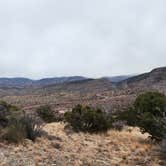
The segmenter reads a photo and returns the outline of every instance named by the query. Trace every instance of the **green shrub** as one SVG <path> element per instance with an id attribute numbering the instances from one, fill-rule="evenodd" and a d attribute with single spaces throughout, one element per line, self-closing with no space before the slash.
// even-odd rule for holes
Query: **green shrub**
<path id="1" fill-rule="evenodd" d="M 38 115 L 44 122 L 49 123 L 57 121 L 59 121 L 58 117 L 56 117 L 54 112 L 49 105 L 44 105 L 46 106 L 42 106 L 37 109 L 37 113 Z"/>
<path id="2" fill-rule="evenodd" d="M 72 126 L 72 127 L 75 131 L 79 131 L 95 133 L 100 132 L 106 132 L 111 126 L 111 122 L 109 116 L 104 112 L 100 109 L 93 108 L 88 106 L 77 105 L 76 108 L 75 106 L 71 112 L 66 112 L 64 116 L 65 120 L 68 124 Z"/>
<path id="3" fill-rule="evenodd" d="M 166 112 L 166 97 L 165 95 L 158 92 L 148 92 L 144 93 L 138 96 L 135 101 L 134 106 L 137 111 L 139 114 L 147 112 L 150 112 L 153 116 L 158 117 L 163 117 L 163 113 L 164 115 Z"/>
<path id="4" fill-rule="evenodd" d="M 147 92 L 143 94 L 142 94 L 136 98 L 134 105 L 132 109 L 131 108 L 126 111 L 123 112 L 119 115 L 119 119 L 124 120 L 126 120 L 129 125 L 141 127 L 140 128 L 143 133 L 145 132 L 148 132 L 151 136 L 151 138 L 158 140 L 160 140 L 164 138 L 166 134 L 166 96 L 157 92 Z"/>
<path id="5" fill-rule="evenodd" d="M 5 130 L 3 138 L 5 138 L 7 141 L 17 143 L 23 142 L 24 139 L 29 139 L 33 141 L 35 141 L 35 139 L 41 135 L 41 127 L 42 127 L 41 123 L 37 119 L 32 116 L 28 115 L 23 115 L 25 116 L 10 119 L 10 122 L 8 126 Z"/>
<path id="6" fill-rule="evenodd" d="M 38 115 L 44 122 L 49 123 L 54 122 L 58 122 L 63 120 L 63 116 L 61 115 L 57 112 L 53 111 L 51 107 L 48 105 L 44 105 L 46 106 L 42 106 L 38 108 L 37 109 L 36 111 Z"/>
<path id="7" fill-rule="evenodd" d="M 22 141 L 26 138 L 26 134 L 25 125 L 21 123 L 20 122 L 18 119 L 13 119 L 10 123 L 8 127 L 5 129 L 4 133 L 3 138 L 7 140 L 8 142 L 19 143 L 24 142 Z"/>
<path id="8" fill-rule="evenodd" d="M 126 121 L 128 125 L 133 126 L 137 126 L 137 121 L 138 121 L 135 109 L 134 107 L 130 107 L 124 111 L 119 113 L 119 112 L 115 114 L 117 114 L 116 119 L 116 121 Z"/>
<path id="9" fill-rule="evenodd" d="M 0 127 L 7 127 L 7 125 L 8 125 L 11 118 L 19 116 L 23 113 L 23 111 L 15 106 L 9 104 L 3 101 L 0 101 Z"/>

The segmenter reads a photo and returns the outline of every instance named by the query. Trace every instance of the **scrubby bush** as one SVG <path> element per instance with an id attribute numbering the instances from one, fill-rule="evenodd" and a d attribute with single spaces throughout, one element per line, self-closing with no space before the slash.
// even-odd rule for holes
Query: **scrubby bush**
<path id="1" fill-rule="evenodd" d="M 42 106 L 38 108 L 36 112 L 37 112 L 38 116 L 45 122 L 47 123 L 56 122 L 61 120 L 61 117 L 60 116 L 55 114 L 55 113 L 49 105 L 44 105 L 46 106 Z"/>
<path id="2" fill-rule="evenodd" d="M 11 142 L 18 143 L 23 142 L 24 139 L 29 139 L 33 141 L 35 141 L 36 138 L 41 135 L 41 130 L 42 126 L 39 120 L 34 117 L 29 115 L 25 115 L 20 117 L 14 118 L 12 118 L 9 123 L 8 127 L 5 129 L 3 137 L 4 138 L 8 141 Z"/>
<path id="3" fill-rule="evenodd" d="M 3 101 L 0 101 L 0 131 L 1 129 L 0 138 L 2 138 L 7 140 L 10 142 L 18 143 L 22 142 L 25 138 L 33 141 L 41 134 L 41 130 L 42 124 L 38 119 L 31 115 L 26 115 L 23 110 L 22 110 L 17 107 L 7 103 Z"/>
<path id="4" fill-rule="evenodd" d="M 103 111 L 100 109 L 95 108 L 87 106 L 77 105 L 77 106 L 73 108 L 71 112 L 66 112 L 64 116 L 65 118 L 65 122 L 66 122 L 73 127 L 72 128 L 76 131 L 79 131 L 95 133 L 100 132 L 106 132 L 111 126 L 111 122 L 110 118 L 107 113 Z"/>
<path id="5" fill-rule="evenodd" d="M 0 101 L 0 127 L 6 127 L 9 123 L 10 119 L 21 115 L 23 112 L 22 110 L 17 107 L 7 103 L 3 101 Z"/>
<path id="6" fill-rule="evenodd" d="M 3 138 L 9 142 L 18 143 L 24 142 L 22 141 L 26 138 L 26 134 L 25 125 L 19 122 L 21 121 L 18 119 L 14 119 L 10 122 L 9 126 L 4 129 Z"/>
<path id="7" fill-rule="evenodd" d="M 151 136 L 151 138 L 158 140 L 160 140 L 164 138 L 166 133 L 166 96 L 163 94 L 156 92 L 147 92 L 143 94 L 142 94 L 136 98 L 134 105 L 134 106 L 126 111 L 122 112 L 119 116 L 119 119 L 124 120 L 126 120 L 129 125 L 141 127 L 140 128 L 143 133 L 145 132 L 148 132 Z"/>
<path id="8" fill-rule="evenodd" d="M 135 101 L 134 106 L 137 111 L 137 112 L 141 114 L 142 113 L 148 112 L 152 114 L 153 116 L 158 117 L 163 117 L 163 116 L 166 112 L 166 97 L 165 95 L 158 92 L 147 92 L 145 93 L 144 93 L 138 96 Z"/>
<path id="9" fill-rule="evenodd" d="M 40 136 L 41 136 L 42 130 L 42 122 L 37 118 L 32 115 L 24 115 L 20 120 L 20 121 L 25 127 L 26 134 L 26 138 L 31 140 L 34 141 L 35 141 L 36 138 Z"/>

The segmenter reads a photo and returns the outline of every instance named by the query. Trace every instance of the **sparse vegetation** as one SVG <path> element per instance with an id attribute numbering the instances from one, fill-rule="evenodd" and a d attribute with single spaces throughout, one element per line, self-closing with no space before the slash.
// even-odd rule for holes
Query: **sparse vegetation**
<path id="1" fill-rule="evenodd" d="M 155 92 L 150 92 L 139 95 L 138 94 L 148 90 L 158 90 L 166 94 L 164 74 L 158 74 L 158 72 L 150 77 L 149 74 L 145 77 L 136 77 L 130 81 L 124 82 L 123 86 L 118 85 L 112 88 L 113 84 L 104 80 L 93 80 L 82 82 L 52 86 L 35 88 L 31 87 L 23 88 L 20 93 L 20 88 L 12 90 L 12 89 L 3 90 L 1 94 L 1 99 L 5 101 L 0 101 L 0 138 L 3 139 L 0 143 L 0 160 L 3 165 L 25 165 L 25 163 L 31 165 L 41 165 L 42 162 L 46 165 L 136 165 L 165 165 L 166 144 L 165 140 L 166 128 L 166 114 L 165 95 Z M 155 139 L 161 141 L 156 143 L 147 139 L 149 134 Z M 64 117 L 65 123 L 49 123 L 62 120 L 64 112 L 66 112 Z M 74 130 L 65 130 L 65 126 L 69 126 Z M 98 106 L 103 107 L 106 112 L 96 108 Z M 80 103 L 91 106 L 76 105 L 76 104 Z M 108 134 L 95 134 L 106 132 Z M 72 108 L 74 109 L 70 112 L 67 112 Z M 124 126 L 126 124 L 133 127 Z M 41 138 L 35 139 L 40 136 L 41 134 Z M 124 111 L 122 113 L 117 110 Z M 26 115 L 32 113 L 33 115 Z M 138 96 L 136 100 L 134 98 Z M 78 131 L 73 133 L 73 131 Z"/>
<path id="2" fill-rule="evenodd" d="M 75 106 L 71 112 L 66 112 L 64 116 L 65 116 L 65 120 L 68 124 L 72 126 L 72 128 L 76 131 L 80 131 L 93 133 L 102 132 L 106 132 L 111 126 L 111 121 L 109 117 L 105 112 L 100 109 L 94 108 L 87 106 L 77 105 L 76 108 Z"/>
<path id="3" fill-rule="evenodd" d="M 5 139 L 10 142 L 18 143 L 22 142 L 25 138 L 33 141 L 40 135 L 41 131 L 41 124 L 39 120 L 35 117 L 34 116 L 25 114 L 24 111 L 23 111 L 17 107 L 9 104 L 3 101 L 1 101 L 0 104 L 0 122 L 1 134 L 1 138 Z"/>
<path id="4" fill-rule="evenodd" d="M 39 120 L 32 116 L 28 115 L 24 115 L 16 118 L 11 119 L 8 126 L 4 129 L 4 133 L 3 138 L 10 142 L 19 143 L 23 142 L 25 138 L 26 139 L 31 139 L 29 140 L 35 141 L 35 139 L 41 135 L 41 131 L 42 125 Z"/>
<path id="5" fill-rule="evenodd" d="M 4 131 L 3 135 L 2 135 L 4 139 L 8 141 L 8 142 L 19 143 L 23 142 L 23 141 L 26 137 L 26 132 L 25 125 L 21 123 L 20 119 L 13 119 L 9 124 L 4 130 Z"/>

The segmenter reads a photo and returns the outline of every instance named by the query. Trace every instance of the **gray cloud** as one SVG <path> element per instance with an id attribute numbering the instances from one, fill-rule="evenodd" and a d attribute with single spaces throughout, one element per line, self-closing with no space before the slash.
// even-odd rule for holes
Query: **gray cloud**
<path id="1" fill-rule="evenodd" d="M 166 39 L 166 24 L 165 20 L 166 16 L 166 1 L 164 0 L 116 0 L 83 0 L 33 0 L 0 0 L 0 76 L 24 76 L 33 78 L 37 78 L 51 76 L 78 75 L 82 75 L 92 77 L 100 77 L 100 76 L 143 72 L 159 66 L 166 66 L 166 51 L 165 47 Z"/>

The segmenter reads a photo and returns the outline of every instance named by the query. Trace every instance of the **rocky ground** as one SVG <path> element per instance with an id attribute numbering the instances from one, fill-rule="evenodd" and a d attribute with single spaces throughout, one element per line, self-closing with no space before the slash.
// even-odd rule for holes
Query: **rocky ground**
<path id="1" fill-rule="evenodd" d="M 146 134 L 141 134 L 137 129 L 118 131 L 110 130 L 107 134 L 99 135 L 93 134 L 93 135 L 81 133 L 74 133 L 70 130 L 64 130 L 64 124 L 60 123 L 52 123 L 44 126 L 44 133 L 42 137 L 37 139 L 34 143 L 28 140 L 26 140 L 24 144 L 20 145 L 9 144 L 0 142 L 0 166 L 126 166 L 152 166 L 165 165 L 166 163 L 159 158 L 159 154 L 156 150 L 157 146 L 150 141 L 148 139 Z"/>

